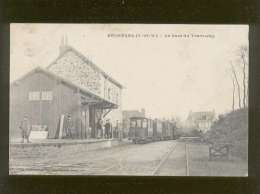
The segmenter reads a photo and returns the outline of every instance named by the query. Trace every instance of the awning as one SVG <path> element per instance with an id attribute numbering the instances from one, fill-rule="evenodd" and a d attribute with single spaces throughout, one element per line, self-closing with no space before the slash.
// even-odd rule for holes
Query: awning
<path id="1" fill-rule="evenodd" d="M 81 104 L 84 105 L 93 105 L 97 107 L 97 108 L 104 109 L 114 109 L 118 108 L 118 105 L 117 105 L 106 100 L 101 98 L 96 97 L 98 96 L 93 96 L 89 97 L 89 95 L 83 95 L 85 96 L 81 96 Z"/>

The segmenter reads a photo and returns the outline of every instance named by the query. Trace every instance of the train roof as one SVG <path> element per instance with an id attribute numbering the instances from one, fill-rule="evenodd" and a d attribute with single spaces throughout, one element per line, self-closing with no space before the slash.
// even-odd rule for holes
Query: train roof
<path id="1" fill-rule="evenodd" d="M 141 117 L 138 117 L 134 116 L 136 117 L 130 117 L 130 119 L 148 119 L 150 118 L 139 116 Z"/>
<path id="2" fill-rule="evenodd" d="M 147 119 L 152 120 L 157 122 L 166 123 L 166 122 L 169 123 L 174 124 L 174 122 L 168 120 L 154 119 L 149 118 L 140 116 L 133 116 L 135 117 L 130 117 L 130 119 Z"/>

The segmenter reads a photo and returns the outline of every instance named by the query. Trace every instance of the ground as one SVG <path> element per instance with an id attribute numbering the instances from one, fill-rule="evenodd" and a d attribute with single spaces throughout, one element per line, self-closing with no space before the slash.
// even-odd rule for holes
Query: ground
<path id="1" fill-rule="evenodd" d="M 180 142 L 176 140 L 164 141 L 143 144 L 133 144 L 128 142 L 121 145 L 109 148 L 93 149 L 89 149 L 89 144 L 84 144 L 68 145 L 59 147 L 51 146 L 10 146 L 10 161 L 9 166 L 10 174 L 34 174 L 67 175 L 148 175 L 171 176 L 245 176 L 247 173 L 247 162 L 231 157 L 229 161 L 209 161 L 208 156 L 208 146 L 201 144 Z"/>

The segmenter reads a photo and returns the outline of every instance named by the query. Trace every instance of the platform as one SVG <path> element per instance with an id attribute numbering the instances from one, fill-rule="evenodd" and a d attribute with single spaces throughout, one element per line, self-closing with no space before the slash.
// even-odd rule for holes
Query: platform
<path id="1" fill-rule="evenodd" d="M 21 139 L 19 140 L 18 139 L 10 141 L 10 146 L 15 147 L 30 147 L 49 146 L 56 146 L 58 147 L 71 145 L 84 144 L 103 143 L 108 144 L 108 146 L 116 143 L 117 142 L 127 142 L 124 140 L 120 141 L 119 139 L 53 139 L 35 140 L 29 140 L 32 142 L 28 143 L 21 143 Z"/>

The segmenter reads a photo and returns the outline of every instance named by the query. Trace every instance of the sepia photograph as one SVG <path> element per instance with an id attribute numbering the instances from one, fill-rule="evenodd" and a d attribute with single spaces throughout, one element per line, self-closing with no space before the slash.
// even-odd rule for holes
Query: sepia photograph
<path id="1" fill-rule="evenodd" d="M 248 177 L 248 86 L 249 50 L 248 25 L 206 25 L 184 24 L 79 24 L 11 23 L 10 28 L 10 78 L 9 131 L 9 175 L 80 175 L 91 176 L 95 175 L 112 176 L 203 176 Z"/>

